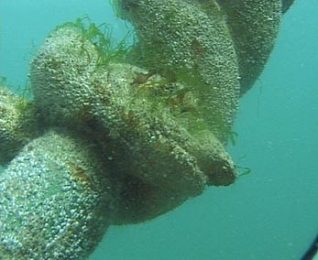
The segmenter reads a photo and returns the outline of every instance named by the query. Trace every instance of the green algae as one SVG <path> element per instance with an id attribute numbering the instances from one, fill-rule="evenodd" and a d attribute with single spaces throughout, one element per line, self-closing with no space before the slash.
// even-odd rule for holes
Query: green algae
<path id="1" fill-rule="evenodd" d="M 98 58 L 97 62 L 98 66 L 107 66 L 111 62 L 125 62 L 126 59 L 131 47 L 127 40 L 129 35 L 129 33 L 121 40 L 119 42 L 115 42 L 112 33 L 111 27 L 104 23 L 99 25 L 95 23 L 88 17 L 81 18 L 77 18 L 74 22 L 68 22 L 56 27 L 56 30 L 63 27 L 74 27 L 78 29 L 84 42 L 86 39 L 93 44 L 98 54 Z M 83 55 L 90 55 L 85 48 L 82 48 Z"/>

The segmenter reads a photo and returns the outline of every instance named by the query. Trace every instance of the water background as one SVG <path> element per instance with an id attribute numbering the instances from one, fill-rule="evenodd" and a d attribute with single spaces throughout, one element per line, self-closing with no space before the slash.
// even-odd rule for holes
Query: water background
<path id="1" fill-rule="evenodd" d="M 253 89 L 241 99 L 235 126 L 238 137 L 236 145 L 228 148 L 238 165 L 251 168 L 252 173 L 239 179 L 234 185 L 226 188 L 210 188 L 201 196 L 187 202 L 172 212 L 144 224 L 110 228 L 99 246 L 90 259 L 95 260 L 178 260 L 212 260 L 253 259 L 262 260 L 271 259 L 286 260 L 299 259 L 318 231 L 318 0 L 298 0 L 284 17 L 276 46 L 264 72 Z M 115 18 L 113 9 L 107 0 L 76 1 L 72 0 L 0 0 L 0 75 L 5 76 L 14 90 L 19 91 L 25 86 L 30 60 L 47 35 L 56 25 L 87 15 L 97 23 L 105 22 L 112 25 L 115 39 L 121 39 L 127 32 L 130 26 Z"/>

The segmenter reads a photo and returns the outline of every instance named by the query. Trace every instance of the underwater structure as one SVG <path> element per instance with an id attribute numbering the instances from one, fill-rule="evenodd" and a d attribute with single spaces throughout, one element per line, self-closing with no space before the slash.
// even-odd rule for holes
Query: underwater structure
<path id="1" fill-rule="evenodd" d="M 232 128 L 240 97 L 249 90 L 262 71 L 273 47 L 282 17 L 293 1 L 241 0 L 237 1 L 219 0 L 195 1 L 183 0 L 115 0 L 114 4 L 120 17 L 132 23 L 136 33 L 136 42 L 129 48 L 111 49 L 110 40 L 94 23 L 85 24 L 82 20 L 58 26 L 48 37 L 32 61 L 30 74 L 33 99 L 29 100 L 14 94 L 3 83 L 0 88 L 0 163 L 6 168 L 0 176 L 0 259 L 85 259 L 90 255 L 109 226 L 144 222 L 172 210 L 187 200 L 202 193 L 207 186 L 228 186 L 237 179 L 236 166 L 224 147 L 234 135 Z"/>

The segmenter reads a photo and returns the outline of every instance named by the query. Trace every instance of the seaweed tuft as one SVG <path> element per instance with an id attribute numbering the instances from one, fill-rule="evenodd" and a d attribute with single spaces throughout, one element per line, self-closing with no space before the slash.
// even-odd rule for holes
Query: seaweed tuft
<path id="1" fill-rule="evenodd" d="M 95 47 L 98 54 L 97 66 L 107 66 L 111 62 L 124 62 L 127 60 L 127 56 L 131 48 L 130 44 L 128 43 L 128 39 L 130 35 L 130 32 L 121 40 L 117 43 L 112 35 L 112 31 L 110 26 L 105 23 L 98 25 L 92 21 L 89 17 L 85 16 L 85 17 L 78 18 L 73 22 L 67 22 L 62 25 L 57 27 L 56 30 L 62 27 L 68 26 L 75 27 L 80 31 L 83 37 L 83 41 L 87 40 L 92 43 Z"/>

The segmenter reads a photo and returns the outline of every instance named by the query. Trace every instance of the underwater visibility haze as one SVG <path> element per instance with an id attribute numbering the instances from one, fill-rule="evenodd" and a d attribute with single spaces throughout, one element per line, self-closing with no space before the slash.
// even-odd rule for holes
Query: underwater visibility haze
<path id="1" fill-rule="evenodd" d="M 113 0 L 71 1 L 0 0 L 0 260 L 19 259 L 87 259 L 95 260 L 176 259 L 194 260 L 269 259 L 307 259 L 302 257 L 318 233 L 318 92 L 317 88 L 318 76 L 318 0 L 207 0 Z"/>

